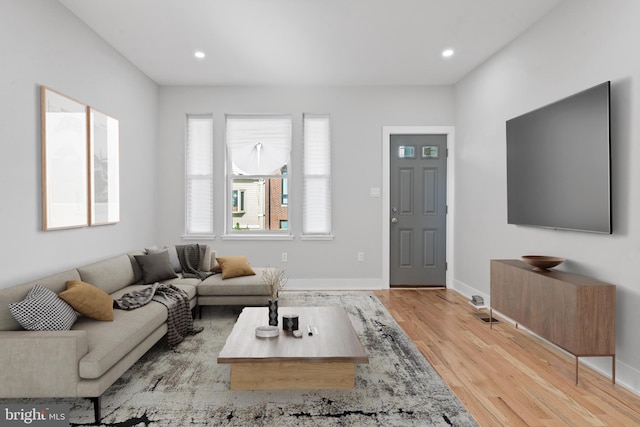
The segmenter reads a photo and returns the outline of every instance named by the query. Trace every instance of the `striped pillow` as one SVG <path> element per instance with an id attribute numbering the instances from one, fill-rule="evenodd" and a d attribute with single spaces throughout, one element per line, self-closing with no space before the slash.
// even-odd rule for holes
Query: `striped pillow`
<path id="1" fill-rule="evenodd" d="M 72 307 L 64 301 L 54 292 L 49 289 L 38 284 L 36 284 L 29 292 L 24 300 L 15 303 L 9 304 L 9 310 L 18 323 L 26 330 L 69 330 L 77 319 L 76 313 Z"/>

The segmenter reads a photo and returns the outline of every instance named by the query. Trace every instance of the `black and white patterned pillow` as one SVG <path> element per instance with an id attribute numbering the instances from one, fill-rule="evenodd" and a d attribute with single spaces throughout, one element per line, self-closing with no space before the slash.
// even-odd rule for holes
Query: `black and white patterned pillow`
<path id="1" fill-rule="evenodd" d="M 59 297 L 56 293 L 47 288 L 40 285 L 36 284 L 29 292 L 24 300 L 15 303 L 9 304 L 9 310 L 18 323 L 26 330 L 69 330 L 77 319 L 76 313 L 70 305 Z"/>

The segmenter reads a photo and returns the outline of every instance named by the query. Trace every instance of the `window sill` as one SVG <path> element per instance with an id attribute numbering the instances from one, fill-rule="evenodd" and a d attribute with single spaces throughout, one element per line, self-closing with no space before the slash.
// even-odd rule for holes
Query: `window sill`
<path id="1" fill-rule="evenodd" d="M 217 235 L 209 234 L 184 234 L 181 236 L 182 240 L 215 240 L 216 236 Z"/>
<path id="2" fill-rule="evenodd" d="M 300 236 L 301 241 L 302 240 L 313 241 L 313 240 L 318 241 L 325 241 L 332 240 L 336 237 L 335 236 L 331 234 L 327 234 L 329 235 L 304 235 Z"/>
<path id="3" fill-rule="evenodd" d="M 293 240 L 294 236 L 290 234 L 226 234 L 222 236 L 222 240 L 251 240 L 258 241 L 256 240 L 265 241 L 284 241 Z"/>

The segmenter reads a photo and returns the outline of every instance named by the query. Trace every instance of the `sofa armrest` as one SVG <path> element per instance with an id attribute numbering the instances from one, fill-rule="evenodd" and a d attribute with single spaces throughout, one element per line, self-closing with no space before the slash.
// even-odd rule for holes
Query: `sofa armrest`
<path id="1" fill-rule="evenodd" d="M 0 331 L 0 365 L 4 367 L 0 371 L 0 397 L 77 397 L 77 385 L 80 380 L 78 367 L 79 361 L 88 351 L 88 340 L 86 331 L 76 330 L 66 331 Z"/>

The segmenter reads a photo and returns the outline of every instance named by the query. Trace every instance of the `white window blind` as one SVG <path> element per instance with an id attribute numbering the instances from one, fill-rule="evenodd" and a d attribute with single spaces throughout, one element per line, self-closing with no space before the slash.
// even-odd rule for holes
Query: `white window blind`
<path id="1" fill-rule="evenodd" d="M 187 115 L 186 147 L 186 210 L 185 214 L 186 222 L 186 235 L 213 235 L 213 115 Z"/>
<path id="2" fill-rule="evenodd" d="M 303 195 L 303 235 L 329 235 L 331 231 L 331 193 L 330 142 L 330 123 L 328 115 L 305 114 L 303 122 L 304 130 L 304 172 Z"/>
<path id="3" fill-rule="evenodd" d="M 288 164 L 291 149 L 292 127 L 291 117 L 285 116 L 236 116 L 228 115 L 226 122 L 226 130 L 227 152 L 231 159 L 234 175 L 272 175 L 283 166 Z"/>

